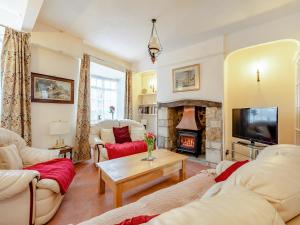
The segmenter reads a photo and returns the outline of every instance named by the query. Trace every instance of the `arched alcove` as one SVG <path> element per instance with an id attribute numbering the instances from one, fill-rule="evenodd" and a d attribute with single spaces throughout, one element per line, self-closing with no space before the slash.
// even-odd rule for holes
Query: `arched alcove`
<path id="1" fill-rule="evenodd" d="M 226 57 L 224 64 L 224 103 L 225 139 L 225 149 L 231 149 L 231 143 L 236 140 L 232 136 L 232 109 L 236 108 L 259 107 L 265 107 L 278 106 L 278 143 L 295 143 L 295 138 L 296 110 L 296 85 L 297 63 L 295 59 L 300 45 L 299 41 L 287 39 L 258 45 L 238 50 L 233 52 Z M 259 82 L 257 79 L 257 70 L 259 70 Z"/>

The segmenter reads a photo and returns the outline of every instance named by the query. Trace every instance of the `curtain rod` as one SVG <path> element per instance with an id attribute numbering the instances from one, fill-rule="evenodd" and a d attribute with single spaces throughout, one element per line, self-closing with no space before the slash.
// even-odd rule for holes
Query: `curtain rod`
<path id="1" fill-rule="evenodd" d="M 119 70 L 121 70 L 125 72 L 127 69 L 126 67 L 119 65 L 110 61 L 107 61 L 103 59 L 97 57 L 89 54 L 87 53 L 90 57 L 100 61 L 104 63 L 102 64 L 105 64 Z"/>

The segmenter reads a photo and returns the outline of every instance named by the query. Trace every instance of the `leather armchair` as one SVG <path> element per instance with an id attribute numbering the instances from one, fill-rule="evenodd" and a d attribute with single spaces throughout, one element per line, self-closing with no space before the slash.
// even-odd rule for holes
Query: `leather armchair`
<path id="1" fill-rule="evenodd" d="M 0 170 L 0 225 L 4 225 L 8 224 L 13 225 L 23 225 L 33 224 L 38 225 L 47 223 L 53 216 L 56 212 L 60 205 L 64 196 L 60 192 L 59 184 L 55 180 L 47 179 L 39 179 L 40 174 L 36 171 L 28 170 Z M 59 151 L 33 148 L 26 146 L 25 141 L 20 136 L 13 132 L 2 128 L 0 128 L 0 144 L 6 144 L 4 145 L 14 144 L 16 145 L 23 162 L 23 167 L 60 157 L 59 156 Z"/>

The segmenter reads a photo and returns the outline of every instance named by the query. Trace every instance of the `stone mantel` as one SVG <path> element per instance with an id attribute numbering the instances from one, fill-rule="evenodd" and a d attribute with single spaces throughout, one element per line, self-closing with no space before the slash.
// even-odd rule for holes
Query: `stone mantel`
<path id="1" fill-rule="evenodd" d="M 222 107 L 222 103 L 221 102 L 217 102 L 204 100 L 190 100 L 186 99 L 188 100 L 179 100 L 170 102 L 160 103 L 159 101 L 158 106 L 158 108 L 164 107 L 169 108 L 184 106 L 190 106 L 207 107 L 215 107 L 220 108 Z"/>

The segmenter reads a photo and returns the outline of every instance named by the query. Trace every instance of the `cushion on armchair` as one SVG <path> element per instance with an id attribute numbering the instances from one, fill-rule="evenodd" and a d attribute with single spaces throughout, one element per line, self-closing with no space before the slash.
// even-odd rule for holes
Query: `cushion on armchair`
<path id="1" fill-rule="evenodd" d="M 105 143 L 109 143 L 113 144 L 116 143 L 115 140 L 114 134 L 112 129 L 101 129 L 101 140 Z"/>
<path id="2" fill-rule="evenodd" d="M 15 144 L 10 144 L 12 145 L 2 146 L 0 148 L 0 169 L 12 170 L 16 170 L 24 168 L 23 167 L 23 163 L 16 146 Z"/>
<path id="3" fill-rule="evenodd" d="M 130 130 L 130 136 L 132 141 L 139 141 L 144 140 L 145 132 L 146 132 L 145 128 L 141 127 L 132 127 Z"/>
<path id="4" fill-rule="evenodd" d="M 107 144 L 105 145 L 107 152 L 108 158 L 109 160 L 112 159 L 123 157 L 147 151 L 147 144 L 143 141 L 135 141 L 133 142 L 128 142 L 121 144 Z"/>
<path id="5" fill-rule="evenodd" d="M 130 135 L 129 130 L 129 126 L 126 126 L 122 127 L 113 127 L 113 131 L 116 143 L 117 143 L 121 144 L 126 142 L 130 142 L 132 141 Z"/>

